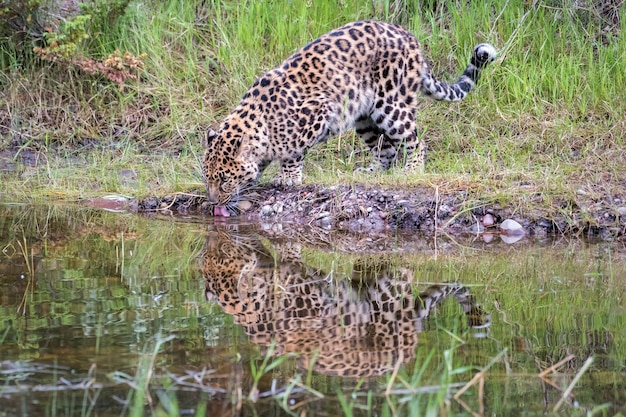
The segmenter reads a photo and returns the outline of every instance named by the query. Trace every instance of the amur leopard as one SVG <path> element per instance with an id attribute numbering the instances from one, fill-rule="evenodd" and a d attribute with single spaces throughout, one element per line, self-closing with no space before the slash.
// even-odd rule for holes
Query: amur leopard
<path id="1" fill-rule="evenodd" d="M 390 371 L 398 362 L 405 363 L 414 358 L 420 332 L 428 328 L 427 320 L 447 298 L 453 298 L 458 302 L 467 319 L 467 327 L 480 334 L 485 332 L 490 325 L 490 317 L 475 300 L 467 287 L 457 283 L 431 285 L 417 293 L 413 271 L 365 256 L 356 258 L 353 263 L 351 277 L 330 278 L 330 272 L 311 267 L 302 260 L 299 245 L 287 242 L 264 244 L 255 233 L 240 228 L 235 234 L 221 228 L 209 232 L 199 260 L 205 283 L 205 295 L 208 300 L 216 303 L 244 329 L 251 342 L 266 348 L 273 345 L 275 354 L 297 353 L 299 367 L 330 375 L 360 377 L 380 375 Z"/>
<path id="2" fill-rule="evenodd" d="M 410 171 L 424 169 L 425 143 L 417 138 L 416 120 L 419 92 L 436 100 L 455 101 L 463 99 L 474 87 L 483 68 L 496 58 L 496 49 L 485 42 L 475 47 L 470 62 L 459 79 L 450 85 L 433 77 L 417 38 L 399 25 L 375 21 L 357 21 L 334 30 L 311 42 L 288 58 L 279 66 L 257 79 L 234 110 L 224 120 L 216 132 L 209 128 L 203 166 L 203 174 L 207 189 L 207 197 L 215 216 L 229 216 L 238 212 L 238 202 L 272 160 L 280 163 L 279 175 L 273 182 L 277 185 L 293 185 L 302 183 L 303 160 L 308 149 L 353 127 L 374 156 L 374 161 L 365 171 L 387 170 L 401 158 L 406 158 L 405 168 Z"/>

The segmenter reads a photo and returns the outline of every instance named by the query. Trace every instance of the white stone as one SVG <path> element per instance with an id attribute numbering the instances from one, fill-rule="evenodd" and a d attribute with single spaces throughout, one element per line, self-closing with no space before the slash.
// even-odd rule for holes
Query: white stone
<path id="1" fill-rule="evenodd" d="M 514 220 L 510 219 L 506 219 L 500 224 L 500 229 L 508 235 L 513 236 L 519 236 L 525 234 L 524 228 L 520 224 Z"/>

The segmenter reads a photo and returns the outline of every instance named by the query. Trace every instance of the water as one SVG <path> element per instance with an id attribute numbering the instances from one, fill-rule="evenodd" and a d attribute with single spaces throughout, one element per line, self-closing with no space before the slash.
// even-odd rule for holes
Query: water
<path id="1" fill-rule="evenodd" d="M 289 227 L 244 225 L 231 222 L 214 224 L 211 219 L 151 218 L 69 206 L 0 205 L 0 415 L 202 415 L 467 415 L 626 414 L 626 310 L 624 306 L 626 253 L 623 243 L 592 242 L 576 239 L 534 240 L 526 238 L 509 245 L 496 236 L 492 239 L 439 235 L 348 236 L 340 233 Z M 454 397 L 482 368 L 484 372 L 467 390 Z"/>

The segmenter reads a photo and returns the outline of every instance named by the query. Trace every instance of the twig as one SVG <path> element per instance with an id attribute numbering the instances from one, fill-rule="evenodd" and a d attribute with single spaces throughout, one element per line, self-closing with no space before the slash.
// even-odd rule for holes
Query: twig
<path id="1" fill-rule="evenodd" d="M 486 371 L 490 369 L 507 351 L 506 347 L 495 357 L 482 369 L 464 386 L 453 396 L 456 401 L 460 396 L 485 375 Z"/>
<path id="2" fill-rule="evenodd" d="M 561 399 L 557 403 L 553 409 L 553 412 L 557 412 L 563 403 L 571 393 L 575 385 L 582 376 L 585 371 L 590 367 L 593 362 L 593 356 L 589 356 L 581 368 L 572 381 L 563 393 Z"/>
<path id="3" fill-rule="evenodd" d="M 539 377 L 542 378 L 546 376 L 547 374 L 552 372 L 566 363 L 575 358 L 575 355 L 571 354 L 565 358 L 557 363 L 546 369 L 539 374 Z"/>

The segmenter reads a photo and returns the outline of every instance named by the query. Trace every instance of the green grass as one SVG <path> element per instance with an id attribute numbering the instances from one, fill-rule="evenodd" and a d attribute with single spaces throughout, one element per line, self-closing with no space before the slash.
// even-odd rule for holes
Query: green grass
<path id="1" fill-rule="evenodd" d="M 428 142 L 428 160 L 424 176 L 397 171 L 370 176 L 352 173 L 353 168 L 367 163 L 368 154 L 351 133 L 312 150 L 306 164 L 305 181 L 330 184 L 359 182 L 375 186 L 419 185 L 439 188 L 442 193 L 466 188 L 479 202 L 494 202 L 524 209 L 535 206 L 555 207 L 558 202 L 581 199 L 581 189 L 589 199 L 626 194 L 626 157 L 624 149 L 626 101 L 626 30 L 603 33 L 604 24 L 593 10 L 575 9 L 573 2 L 527 4 L 523 1 L 453 2 L 417 1 L 365 3 L 353 0 L 334 3 L 297 0 L 286 2 L 133 2 L 109 30 L 81 45 L 85 54 L 103 58 L 117 49 L 146 55 L 139 81 L 128 83 L 123 91 L 106 81 L 65 66 L 22 59 L 14 46 L 0 43 L 2 57 L 0 122 L 0 146 L 20 160 L 19 151 L 36 151 L 42 162 L 37 168 L 19 167 L 17 171 L 1 173 L 0 195 L 5 199 L 28 200 L 35 198 L 73 199 L 111 193 L 139 196 L 202 188 L 199 164 L 202 151 L 201 140 L 208 125 L 216 126 L 258 76 L 275 66 L 301 46 L 330 29 L 353 20 L 371 18 L 401 22 L 420 38 L 437 76 L 453 81 L 465 66 L 474 45 L 489 41 L 500 50 L 499 59 L 485 71 L 478 87 L 464 102 L 448 104 L 425 101 L 419 116 L 420 135 Z M 138 180 L 130 183 L 119 180 L 120 171 L 135 169 Z M 79 155 L 79 164 L 70 155 Z"/>

